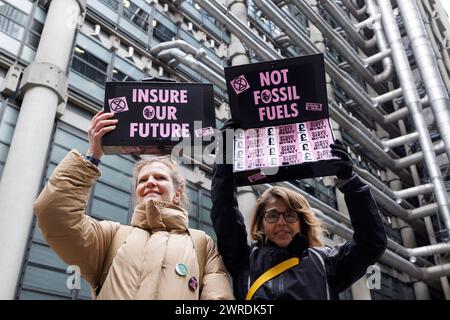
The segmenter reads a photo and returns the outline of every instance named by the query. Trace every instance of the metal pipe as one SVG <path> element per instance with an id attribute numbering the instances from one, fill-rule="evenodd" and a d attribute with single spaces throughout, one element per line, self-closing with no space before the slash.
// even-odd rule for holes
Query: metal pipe
<path id="1" fill-rule="evenodd" d="M 433 148 L 432 142 L 427 130 L 427 128 L 421 108 L 420 99 L 416 91 L 414 79 L 403 44 L 402 39 L 393 14 L 391 5 L 389 0 L 377 0 L 382 14 L 382 19 L 387 38 L 391 46 L 393 59 L 397 70 L 397 74 L 404 92 L 405 103 L 409 109 L 417 131 L 419 134 L 419 139 L 424 155 L 424 159 L 432 182 L 434 186 L 434 192 L 447 233 L 447 235 L 450 231 L 450 205 L 448 199 L 446 190 Z"/>
<path id="2" fill-rule="evenodd" d="M 255 51 L 256 54 L 264 59 L 269 60 L 274 60 L 278 59 L 282 57 L 277 51 L 269 47 L 268 47 L 266 43 L 261 43 L 262 40 L 258 39 L 258 37 L 254 37 L 253 33 L 249 32 L 244 32 L 249 28 L 243 24 L 231 13 L 222 5 L 213 0 L 205 1 L 207 0 L 197 0 L 197 3 L 207 12 L 217 19 L 221 23 L 226 26 L 228 30 L 236 35 L 250 48 Z M 225 14 L 221 8 L 222 6 L 225 10 Z"/>
<path id="3" fill-rule="evenodd" d="M 405 248 L 407 251 L 409 256 L 411 257 L 426 256 L 430 256 L 435 254 L 439 254 L 446 253 L 450 252 L 450 243 L 438 243 L 436 244 L 414 248 Z"/>
<path id="4" fill-rule="evenodd" d="M 430 244 L 435 244 L 437 243 L 433 225 L 429 216 L 423 218 L 428 237 Z M 416 165 L 412 165 L 410 168 L 411 174 L 413 179 L 414 185 L 420 185 L 421 182 Z M 420 282 L 416 282 L 413 287 L 417 295 L 418 292 L 422 297 L 426 297 L 427 288 L 423 288 Z M 448 281 L 446 277 L 441 277 L 440 280 L 442 288 L 447 297 Z M 399 124 L 400 131 L 402 134 L 406 134 L 406 127 L 404 121 L 400 119 Z M 404 149 L 406 154 L 410 153 L 411 147 L 408 145 L 404 145 Z M 434 260 L 436 264 L 442 263 L 438 255 L 434 255 Z M 424 199 L 423 195 L 418 195 L 419 203 L 424 203 Z M 394 106 L 396 106 L 397 102 L 394 102 Z M 413 245 L 412 248 L 418 245 Z M 425 293 L 425 295 L 421 294 Z"/>
<path id="5" fill-rule="evenodd" d="M 206 55 L 206 51 L 201 48 L 197 49 L 190 44 L 183 40 L 172 40 L 174 41 L 169 41 L 161 43 L 152 48 L 150 51 L 153 55 L 157 56 L 161 51 L 172 48 L 177 48 L 181 49 L 187 53 L 191 53 L 194 57 L 199 59 L 215 72 L 221 75 L 225 74 L 222 66 L 218 64 Z"/>
<path id="6" fill-rule="evenodd" d="M 401 96 L 403 91 L 402 88 L 398 88 L 381 95 L 380 95 L 376 97 L 372 98 L 372 100 L 375 106 L 378 106 L 386 102 L 393 100 L 393 99 L 398 97 Z"/>
<path id="7" fill-rule="evenodd" d="M 366 5 L 365 5 L 361 8 L 356 8 L 353 4 L 351 0 L 342 0 L 342 2 L 350 11 L 355 18 L 359 18 L 363 16 L 365 14 L 366 10 Z"/>
<path id="8" fill-rule="evenodd" d="M 332 45 L 342 56 L 347 61 L 355 68 L 358 73 L 378 91 L 381 92 L 385 89 L 377 85 L 379 83 L 387 79 L 381 78 L 371 72 L 363 62 L 359 55 L 351 48 L 349 46 L 346 40 L 338 33 L 331 28 L 319 15 L 315 13 L 306 1 L 296 0 L 291 0 L 291 2 L 322 32 L 327 39 L 328 43 Z"/>
<path id="9" fill-rule="evenodd" d="M 413 132 L 406 135 L 401 136 L 393 139 L 387 140 L 382 142 L 386 152 L 390 149 L 399 146 L 403 145 L 410 142 L 416 142 L 419 136 L 417 132 Z"/>
<path id="10" fill-rule="evenodd" d="M 431 42 L 433 48 L 433 52 L 435 53 L 439 68 L 441 76 L 442 76 L 448 93 L 450 90 L 450 80 L 448 70 L 445 66 L 444 60 L 438 44 L 433 33 L 433 31 L 430 25 L 430 19 L 421 1 L 418 1 L 418 6 L 421 15 L 423 19 L 428 36 Z"/>
<path id="11" fill-rule="evenodd" d="M 422 19 L 415 1 L 398 1 L 398 6 L 402 15 L 406 31 L 410 39 L 410 45 L 414 54 L 416 62 L 424 83 L 430 103 L 441 137 L 445 144 L 447 157 L 450 161 L 450 103 L 448 94 L 439 71 L 434 52 L 430 45 Z M 447 229 L 450 229 L 450 211 L 449 216 L 444 219 L 448 220 L 446 223 Z"/>
<path id="12" fill-rule="evenodd" d="M 342 11 L 334 1 L 324 0 L 320 0 L 321 4 L 325 9 L 338 23 L 346 32 L 348 36 L 356 42 L 358 46 L 365 49 L 372 48 L 375 46 L 376 42 L 375 36 L 370 39 L 365 39 L 358 31 L 350 20 L 344 15 Z"/>
<path id="13" fill-rule="evenodd" d="M 422 161 L 425 158 L 423 150 L 404 157 L 395 161 L 395 166 L 396 164 L 397 168 L 405 168 L 418 163 Z M 444 141 L 438 141 L 438 142 L 432 145 L 432 149 L 436 155 L 439 155 L 445 152 L 445 146 L 443 142 Z"/>
<path id="14" fill-rule="evenodd" d="M 375 19 L 372 25 L 373 30 L 377 43 L 378 49 L 382 52 L 386 52 L 391 50 L 387 42 L 380 19 Z M 388 80 L 392 75 L 394 69 L 392 59 L 389 57 L 387 57 L 382 60 L 383 72 L 377 75 L 375 80 L 380 82 Z M 373 0 L 367 0 L 367 11 L 370 16 L 375 16 L 379 15 L 379 12 L 374 4 Z"/>
<path id="15" fill-rule="evenodd" d="M 371 16 L 368 18 L 356 24 L 355 26 L 357 30 L 360 30 L 364 28 L 371 28 L 374 22 L 380 18 L 381 16 L 380 14 L 376 14 L 376 15 Z"/>
<path id="16" fill-rule="evenodd" d="M 442 54 L 443 58 L 445 62 L 445 67 L 448 73 L 449 71 L 450 73 L 450 59 L 449 54 L 446 48 L 447 48 L 447 40 L 446 38 L 442 38 L 439 28 L 437 24 L 437 19 L 430 19 L 430 23 L 431 29 L 433 35 L 437 40 L 441 49 L 440 51 Z M 434 15 L 434 11 L 429 12 L 432 18 Z"/>
<path id="17" fill-rule="evenodd" d="M 433 184 L 431 183 L 427 183 L 429 184 L 420 185 L 405 189 L 397 191 L 393 191 L 397 199 L 404 199 L 414 197 L 420 194 L 425 194 L 431 192 L 433 189 Z"/>
<path id="18" fill-rule="evenodd" d="M 384 50 L 370 56 L 364 59 L 363 60 L 364 65 L 367 66 L 374 64 L 390 56 L 391 54 L 391 50 L 389 49 L 385 50 Z"/>
<path id="19" fill-rule="evenodd" d="M 403 108 L 399 108 L 399 109 L 385 116 L 385 119 L 386 123 L 392 123 L 401 119 L 409 115 L 409 111 L 408 108 L 404 107 Z"/>
<path id="20" fill-rule="evenodd" d="M 186 53 L 181 50 L 177 48 L 172 48 L 163 50 L 157 55 L 158 58 L 167 61 L 169 61 L 174 58 L 179 62 L 185 64 L 190 67 L 215 84 L 221 89 L 225 91 L 227 90 L 226 84 L 223 76 L 216 73 L 201 63 L 190 54 Z"/>
<path id="21" fill-rule="evenodd" d="M 430 216 L 436 214 L 438 210 L 438 204 L 434 203 L 424 205 L 418 208 L 412 209 L 413 210 L 408 210 L 408 216 L 409 216 L 411 220 L 418 219 Z"/>

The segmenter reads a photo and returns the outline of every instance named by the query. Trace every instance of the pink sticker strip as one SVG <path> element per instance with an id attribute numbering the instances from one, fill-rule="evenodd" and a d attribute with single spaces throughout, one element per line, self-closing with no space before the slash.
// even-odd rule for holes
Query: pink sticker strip
<path id="1" fill-rule="evenodd" d="M 212 127 L 206 127 L 204 128 L 196 129 L 195 132 L 196 137 L 198 138 L 204 136 L 209 136 L 214 134 L 214 131 Z"/>

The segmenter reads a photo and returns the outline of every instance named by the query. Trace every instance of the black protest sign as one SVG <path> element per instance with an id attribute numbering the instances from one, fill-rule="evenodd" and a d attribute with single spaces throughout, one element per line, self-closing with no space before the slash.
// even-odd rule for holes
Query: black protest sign
<path id="1" fill-rule="evenodd" d="M 229 98 L 233 119 L 238 121 L 244 130 L 234 137 L 233 163 L 236 185 L 247 185 L 331 175 L 335 174 L 339 169 L 331 152 L 330 145 L 335 139 L 330 125 L 326 89 L 323 54 L 231 67 L 225 69 Z"/>
<path id="2" fill-rule="evenodd" d="M 212 84 L 161 82 L 107 82 L 105 92 L 104 111 L 115 113 L 114 118 L 119 120 L 116 129 L 103 137 L 103 147 L 106 154 L 143 153 L 167 153 L 178 143 L 183 139 L 191 139 L 203 144 L 210 143 L 214 133 L 215 121 L 215 115 L 213 95 L 213 89 Z"/>
<path id="3" fill-rule="evenodd" d="M 244 129 L 304 122 L 328 117 L 328 109 L 323 54 L 312 55 L 266 62 L 224 68 L 230 105 L 233 119 L 239 121 Z"/>

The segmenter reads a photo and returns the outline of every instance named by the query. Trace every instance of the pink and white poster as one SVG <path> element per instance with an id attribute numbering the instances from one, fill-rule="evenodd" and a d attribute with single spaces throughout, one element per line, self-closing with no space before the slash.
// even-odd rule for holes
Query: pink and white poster
<path id="1" fill-rule="evenodd" d="M 308 162 L 333 159 L 329 145 L 333 142 L 333 137 L 328 118 L 299 123 L 276 126 L 251 129 L 244 130 L 244 133 L 235 138 L 234 153 L 234 165 L 235 171 L 245 171 L 263 168 L 296 165 Z"/>

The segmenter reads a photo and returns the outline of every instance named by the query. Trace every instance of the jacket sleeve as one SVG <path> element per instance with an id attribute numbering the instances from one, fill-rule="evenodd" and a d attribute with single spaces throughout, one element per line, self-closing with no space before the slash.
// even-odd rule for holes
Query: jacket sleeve
<path id="1" fill-rule="evenodd" d="M 71 150 L 56 168 L 50 178 L 47 185 L 38 197 L 34 204 L 34 210 L 44 238 L 63 261 L 70 265 L 76 265 L 80 268 L 82 276 L 94 287 L 96 287 L 106 253 L 111 243 L 112 239 L 120 224 L 112 221 L 103 221 L 99 222 L 92 218 L 85 215 L 85 211 L 91 187 L 100 175 L 99 169 L 91 163 L 84 160 L 79 152 Z"/>
<path id="2" fill-rule="evenodd" d="M 367 267 L 371 265 L 377 261 L 385 251 L 387 244 L 387 236 L 380 217 L 378 208 L 373 198 L 368 186 L 363 183 L 356 175 L 340 189 L 344 194 L 348 210 L 354 231 L 353 238 L 342 245 L 335 248 L 329 252 L 326 259 L 327 273 L 329 284 L 338 293 L 351 285 L 366 273 Z"/>
<path id="3" fill-rule="evenodd" d="M 247 234 L 243 217 L 238 208 L 237 193 L 232 171 L 232 165 L 226 164 L 219 164 L 215 163 L 213 171 L 212 186 L 211 191 L 212 203 L 211 218 L 215 232 L 217 236 L 218 249 L 223 259 L 225 266 L 233 278 L 237 275 L 243 266 L 248 266 L 250 252 L 250 248 L 247 242 Z"/>
<path id="4" fill-rule="evenodd" d="M 234 299 L 231 285 L 231 281 L 224 265 L 221 257 L 212 239 L 206 235 L 207 247 L 207 253 L 205 269 L 204 270 L 202 291 L 201 293 L 200 300 L 230 300 Z"/>

